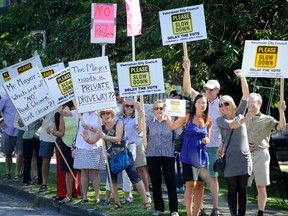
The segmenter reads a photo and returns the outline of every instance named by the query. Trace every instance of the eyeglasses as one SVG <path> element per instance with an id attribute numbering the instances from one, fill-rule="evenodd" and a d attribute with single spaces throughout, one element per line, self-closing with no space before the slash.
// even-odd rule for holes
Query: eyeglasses
<path id="1" fill-rule="evenodd" d="M 152 108 L 156 111 L 159 110 L 161 111 L 165 108 L 162 107 L 156 107 Z"/>
<path id="2" fill-rule="evenodd" d="M 134 105 L 125 104 L 125 108 L 129 108 L 133 109 L 134 107 Z"/>
<path id="3" fill-rule="evenodd" d="M 212 89 L 206 88 L 203 89 L 206 91 L 212 91 L 216 90 L 216 88 Z"/>
<path id="4" fill-rule="evenodd" d="M 112 113 L 110 112 L 103 112 L 101 113 L 102 117 L 104 115 L 110 115 Z"/>
<path id="5" fill-rule="evenodd" d="M 219 102 L 219 108 L 222 108 L 224 105 L 226 107 L 230 105 L 230 103 L 226 101 L 226 102 L 220 104 Z"/>

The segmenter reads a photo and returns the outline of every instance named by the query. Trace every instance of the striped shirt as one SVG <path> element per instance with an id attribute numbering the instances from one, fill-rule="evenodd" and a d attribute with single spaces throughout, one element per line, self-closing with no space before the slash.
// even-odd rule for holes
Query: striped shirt
<path id="1" fill-rule="evenodd" d="M 151 119 L 150 119 L 146 122 L 147 132 L 147 143 L 146 156 L 149 157 L 156 157 L 160 156 L 167 157 L 174 157 L 174 147 L 172 143 L 172 137 L 173 133 L 172 132 L 168 127 L 166 120 L 166 119 L 160 122 L 155 117 Z"/>

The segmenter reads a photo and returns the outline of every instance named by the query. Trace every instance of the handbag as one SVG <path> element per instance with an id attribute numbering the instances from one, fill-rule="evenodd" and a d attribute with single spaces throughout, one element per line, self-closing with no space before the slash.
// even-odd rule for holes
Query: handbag
<path id="1" fill-rule="evenodd" d="M 127 150 L 122 150 L 115 155 L 109 160 L 110 169 L 111 173 L 116 174 L 122 171 L 128 167 L 131 163 L 132 162 L 130 156 L 128 154 Z"/>
<path id="2" fill-rule="evenodd" d="M 224 155 L 221 157 L 216 159 L 216 161 L 214 163 L 213 168 L 214 172 L 224 172 L 225 166 L 225 155 L 228 148 L 229 144 L 233 131 L 234 130 L 232 130 L 229 136 L 229 137 L 226 148 L 225 149 Z"/>

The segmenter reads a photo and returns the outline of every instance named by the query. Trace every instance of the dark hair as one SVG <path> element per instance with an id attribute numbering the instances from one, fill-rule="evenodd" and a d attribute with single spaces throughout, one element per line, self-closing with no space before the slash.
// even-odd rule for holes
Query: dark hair
<path id="1" fill-rule="evenodd" d="M 181 100 L 182 98 L 182 96 L 180 92 L 176 90 L 173 90 L 171 91 L 169 96 L 172 97 L 174 97 L 179 96 Z"/>
<path id="2" fill-rule="evenodd" d="M 193 117 L 196 113 L 196 107 L 195 105 L 198 99 L 199 100 L 201 98 L 205 97 L 204 95 L 200 94 L 198 94 L 195 98 L 193 102 L 192 109 L 190 113 L 191 116 Z M 207 102 L 207 106 L 206 110 L 205 110 L 203 115 L 205 123 L 207 126 L 210 122 L 209 110 L 209 106 Z"/>

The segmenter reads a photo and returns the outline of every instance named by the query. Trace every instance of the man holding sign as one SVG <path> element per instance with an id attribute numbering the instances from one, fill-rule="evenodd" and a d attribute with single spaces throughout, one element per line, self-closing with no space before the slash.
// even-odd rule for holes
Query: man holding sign
<path id="1" fill-rule="evenodd" d="M 272 117 L 261 113 L 260 110 L 262 103 L 262 98 L 260 94 L 255 93 L 251 93 L 248 102 L 248 112 L 253 114 L 252 120 L 245 123 L 247 128 L 249 145 L 253 164 L 253 171 L 251 176 L 249 180 L 250 186 L 254 178 L 255 178 L 256 185 L 258 194 L 258 216 L 262 216 L 263 215 L 267 199 L 266 186 L 270 184 L 270 157 L 268 147 L 269 149 L 269 142 L 270 136 L 272 131 L 281 131 L 285 130 L 286 126 L 285 112 L 286 108 L 285 101 L 280 101 L 279 106 L 279 111 L 280 121 L 278 121 Z"/>

